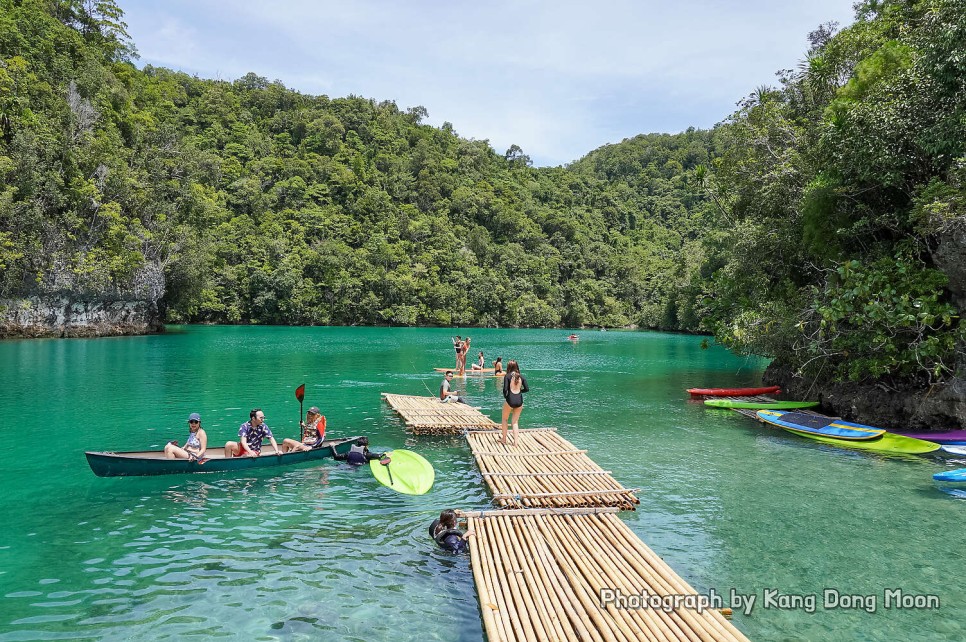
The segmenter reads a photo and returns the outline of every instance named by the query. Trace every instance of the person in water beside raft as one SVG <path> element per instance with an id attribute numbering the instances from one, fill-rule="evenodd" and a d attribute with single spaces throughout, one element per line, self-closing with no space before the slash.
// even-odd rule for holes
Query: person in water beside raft
<path id="1" fill-rule="evenodd" d="M 250 420 L 240 426 L 238 433 L 240 437 L 239 442 L 228 441 L 224 448 L 226 458 L 243 456 L 256 457 L 260 455 L 262 440 L 268 438 L 276 454 L 280 456 L 281 452 L 271 431 L 265 423 L 264 412 L 257 408 L 250 411 Z"/>
<path id="2" fill-rule="evenodd" d="M 445 374 L 444 379 L 440 387 L 440 401 L 443 403 L 459 402 L 460 403 L 467 403 L 465 399 L 460 395 L 458 390 L 451 390 L 451 382 L 453 378 L 453 371 L 449 370 Z"/>
<path id="3" fill-rule="evenodd" d="M 429 528 L 430 535 L 439 546 L 445 550 L 455 553 L 462 553 L 468 551 L 468 538 L 475 535 L 474 531 L 468 529 L 465 533 L 458 528 L 455 510 L 448 509 L 441 512 L 439 517 L 432 522 Z"/>
<path id="4" fill-rule="evenodd" d="M 201 426 L 201 419 L 199 413 L 191 413 L 188 418 L 189 434 L 184 447 L 179 447 L 176 439 L 170 442 L 166 445 L 164 450 L 165 456 L 169 459 L 188 459 L 202 463 L 206 460 L 205 455 L 207 444 L 207 434 Z"/>
<path id="5" fill-rule="evenodd" d="M 351 465 L 355 466 L 364 464 L 371 460 L 376 460 L 384 458 L 384 454 L 371 452 L 368 448 L 369 441 L 367 437 L 361 437 L 357 444 L 353 444 L 348 452 L 344 454 L 337 453 L 333 446 L 333 459 L 340 461 L 344 461 Z"/>
<path id="6" fill-rule="evenodd" d="M 299 451 L 302 452 L 308 451 L 321 446 L 324 440 L 326 425 L 326 420 L 325 416 L 321 414 L 318 407 L 313 406 L 308 409 L 306 416 L 306 420 L 300 423 L 302 430 L 302 438 L 301 442 L 288 438 L 283 439 L 281 448 L 283 453 Z"/>
<path id="7" fill-rule="evenodd" d="M 507 367 L 507 372 L 503 384 L 503 394 L 505 401 L 503 408 L 501 426 L 501 438 L 498 442 L 507 446 L 508 417 L 512 414 L 513 437 L 511 446 L 517 446 L 519 439 L 519 430 L 518 421 L 523 408 L 523 394 L 529 391 L 525 377 L 521 374 L 518 363 L 514 360 L 510 360 Z"/>

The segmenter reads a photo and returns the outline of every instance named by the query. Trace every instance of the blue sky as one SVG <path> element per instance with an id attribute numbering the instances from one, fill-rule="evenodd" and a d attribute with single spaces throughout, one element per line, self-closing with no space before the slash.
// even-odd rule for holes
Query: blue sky
<path id="1" fill-rule="evenodd" d="M 233 80 L 251 71 L 305 93 L 342 97 L 350 94 L 396 102 L 400 109 L 421 105 L 428 109 L 430 125 L 449 121 L 461 137 L 486 140 L 500 153 L 516 143 L 540 166 L 565 164 L 600 146 L 645 132 L 680 132 L 690 126 L 709 128 L 733 112 L 737 102 L 763 84 L 775 85 L 775 71 L 796 66 L 808 49 L 807 34 L 823 22 L 836 21 L 843 27 L 853 21 L 852 0 L 763 1 L 551 0 L 442 1 L 328 0 L 219 1 L 215 0 L 118 0 L 141 59 L 137 62 L 177 69 L 206 78 Z"/>

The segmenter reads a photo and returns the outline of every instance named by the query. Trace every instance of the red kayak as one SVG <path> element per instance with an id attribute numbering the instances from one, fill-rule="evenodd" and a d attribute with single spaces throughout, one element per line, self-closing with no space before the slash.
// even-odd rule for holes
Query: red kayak
<path id="1" fill-rule="evenodd" d="M 776 394 L 780 392 L 780 386 L 767 386 L 769 387 L 747 388 L 733 388 L 729 389 L 719 388 L 706 389 L 700 388 L 694 388 L 686 390 L 692 397 L 707 396 L 754 396 L 764 394 Z"/>

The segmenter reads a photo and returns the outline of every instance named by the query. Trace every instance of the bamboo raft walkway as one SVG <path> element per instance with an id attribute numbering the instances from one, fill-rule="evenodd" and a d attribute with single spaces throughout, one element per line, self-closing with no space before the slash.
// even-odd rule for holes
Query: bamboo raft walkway
<path id="1" fill-rule="evenodd" d="M 633 511 L 640 500 L 633 494 L 640 489 L 626 489 L 605 470 L 588 457 L 585 450 L 578 449 L 551 428 L 520 430 L 519 444 L 515 447 L 499 444 L 500 432 L 492 430 L 467 430 L 466 437 L 484 479 L 493 495 L 493 503 L 499 507 L 540 508 L 595 507 L 610 506 Z"/>
<path id="2" fill-rule="evenodd" d="M 498 509 L 484 512 L 461 512 L 476 535 L 470 538 L 471 564 L 488 642 L 570 641 L 617 642 L 644 640 L 659 642 L 747 642 L 747 638 L 720 613 L 682 579 L 616 515 L 621 510 L 635 510 L 638 489 L 627 489 L 552 427 L 519 430 L 519 443 L 513 448 L 499 444 L 498 425 L 476 409 L 461 403 L 443 404 L 434 397 L 381 394 L 413 434 L 464 434 Z"/>
<path id="3" fill-rule="evenodd" d="M 498 428 L 499 425 L 481 413 L 478 409 L 463 403 L 443 403 L 436 397 L 417 396 L 382 393 L 386 401 L 395 412 L 400 415 L 406 424 L 407 430 L 417 435 L 436 434 L 460 434 L 469 429 L 486 429 Z"/>
<path id="4" fill-rule="evenodd" d="M 746 637 L 703 597 L 699 595 L 619 519 L 616 508 L 554 510 L 500 510 L 463 513 L 476 536 L 470 538 L 472 568 L 480 602 L 488 642 L 566 640 L 622 642 L 631 641 L 748 642 Z M 643 607 L 625 599 L 629 596 L 643 596 L 646 591 L 647 602 Z"/>

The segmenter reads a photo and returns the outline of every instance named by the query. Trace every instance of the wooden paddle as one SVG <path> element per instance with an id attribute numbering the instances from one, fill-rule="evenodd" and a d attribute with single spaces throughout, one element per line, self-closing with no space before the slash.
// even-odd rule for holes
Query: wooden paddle
<path id="1" fill-rule="evenodd" d="M 300 404 L 300 413 L 299 424 L 301 429 L 300 434 L 300 441 L 304 441 L 305 436 L 304 433 L 304 428 L 302 428 L 303 422 L 303 405 L 305 384 L 304 383 L 296 388 L 295 395 Z"/>
<path id="2" fill-rule="evenodd" d="M 390 486 L 394 485 L 393 479 L 392 477 L 391 470 L 389 467 L 392 458 L 385 454 L 384 457 L 380 460 L 380 464 L 386 467 L 389 476 Z"/>

